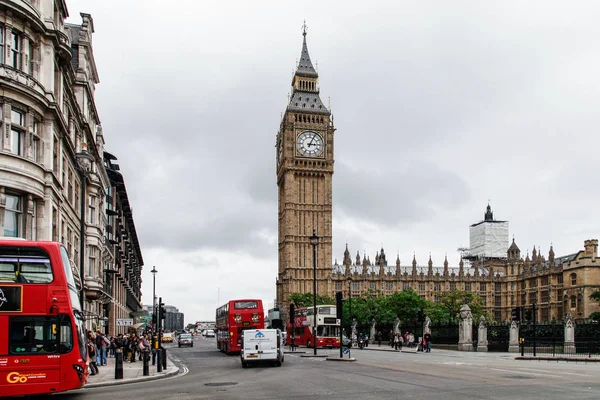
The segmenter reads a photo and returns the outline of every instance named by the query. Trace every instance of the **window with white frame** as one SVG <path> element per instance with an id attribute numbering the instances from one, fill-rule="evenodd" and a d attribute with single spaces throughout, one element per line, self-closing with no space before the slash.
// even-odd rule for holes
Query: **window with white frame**
<path id="1" fill-rule="evenodd" d="M 96 276 L 96 264 L 97 250 L 95 246 L 90 246 L 88 250 L 88 276 L 92 277 Z"/>
<path id="2" fill-rule="evenodd" d="M 386 282 L 386 290 L 390 291 L 393 290 L 393 283 L 391 282 Z"/>
<path id="3" fill-rule="evenodd" d="M 336 287 L 336 291 L 342 291 L 342 283 L 341 281 L 337 281 L 335 287 Z"/>
<path id="4" fill-rule="evenodd" d="M 6 202 L 4 224 L 4 236 L 11 237 L 21 237 L 23 222 L 23 198 L 22 196 L 7 194 L 6 197 Z"/>
<path id="5" fill-rule="evenodd" d="M 377 284 L 378 283 L 372 282 L 370 284 L 370 289 L 373 290 L 377 290 Z"/>
<path id="6" fill-rule="evenodd" d="M 11 57 L 9 65 L 16 69 L 21 69 L 21 59 L 20 55 L 21 47 L 21 37 L 18 32 L 12 30 L 11 35 Z"/>
<path id="7" fill-rule="evenodd" d="M 36 119 L 33 123 L 33 128 L 32 149 L 32 157 L 35 162 L 40 162 L 40 148 L 41 150 L 40 143 L 39 129 L 40 123 Z"/>
<path id="8" fill-rule="evenodd" d="M 89 196 L 89 202 L 88 206 L 89 212 L 88 223 L 93 224 L 95 224 L 96 206 L 96 197 L 94 196 Z"/>
<path id="9" fill-rule="evenodd" d="M 24 146 L 25 120 L 24 113 L 16 109 L 11 109 L 11 149 L 12 153 L 20 156 L 24 156 Z"/>
<path id="10" fill-rule="evenodd" d="M 361 289 L 361 283 L 359 282 L 352 282 L 352 290 L 355 291 L 360 291 Z"/>

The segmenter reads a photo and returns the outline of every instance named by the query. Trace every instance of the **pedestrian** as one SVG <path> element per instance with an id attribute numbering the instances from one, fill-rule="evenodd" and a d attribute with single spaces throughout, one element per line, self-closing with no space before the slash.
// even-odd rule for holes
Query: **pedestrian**
<path id="1" fill-rule="evenodd" d="M 292 333 L 291 342 L 291 351 L 295 351 L 296 349 L 295 339 L 295 335 L 293 334 Z"/>
<path id="2" fill-rule="evenodd" d="M 378 341 L 378 345 L 379 347 L 381 346 L 382 336 L 382 332 L 380 331 L 378 331 L 376 335 L 376 340 Z"/>
<path id="3" fill-rule="evenodd" d="M 87 339 L 87 349 L 89 357 L 89 362 L 90 374 L 92 375 L 96 375 L 99 371 L 97 364 L 97 360 L 96 357 L 97 353 L 95 344 L 92 336 L 90 332 Z"/>
<path id="4" fill-rule="evenodd" d="M 395 334 L 393 338 L 393 347 L 395 350 L 399 350 L 399 343 L 401 339 L 400 338 L 399 334 Z"/>
<path id="5" fill-rule="evenodd" d="M 430 352 L 431 350 L 431 335 L 428 331 L 424 336 L 425 352 Z"/>

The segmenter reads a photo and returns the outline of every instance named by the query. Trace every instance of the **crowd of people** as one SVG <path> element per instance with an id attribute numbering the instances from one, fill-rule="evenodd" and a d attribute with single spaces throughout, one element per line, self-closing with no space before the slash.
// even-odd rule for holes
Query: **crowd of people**
<path id="1" fill-rule="evenodd" d="M 123 352 L 123 362 L 130 362 L 142 361 L 142 356 L 143 352 L 151 348 L 151 340 L 149 334 L 139 335 L 135 333 L 127 334 L 120 334 L 116 337 L 106 335 L 99 331 L 94 332 L 88 331 L 86 336 L 87 338 L 87 347 L 89 359 L 89 367 L 91 376 L 99 372 L 98 366 L 107 366 L 107 357 L 114 358 L 117 352 Z"/>

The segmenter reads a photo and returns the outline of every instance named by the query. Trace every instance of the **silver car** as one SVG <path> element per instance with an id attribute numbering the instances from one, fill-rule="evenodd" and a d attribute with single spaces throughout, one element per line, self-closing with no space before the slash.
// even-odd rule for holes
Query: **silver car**
<path id="1" fill-rule="evenodd" d="M 185 334 L 180 334 L 178 340 L 178 347 L 187 346 L 193 347 L 193 337 L 192 335 L 188 333 L 183 333 Z"/>

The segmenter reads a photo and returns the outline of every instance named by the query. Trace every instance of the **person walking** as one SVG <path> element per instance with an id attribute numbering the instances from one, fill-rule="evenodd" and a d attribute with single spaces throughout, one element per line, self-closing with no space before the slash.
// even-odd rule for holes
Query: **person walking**
<path id="1" fill-rule="evenodd" d="M 382 336 L 382 332 L 380 331 L 378 331 L 376 335 L 376 340 L 378 341 L 378 345 L 379 347 L 381 346 Z"/>
<path id="2" fill-rule="evenodd" d="M 91 375 L 95 375 L 100 372 L 99 371 L 97 364 L 97 360 L 96 358 L 97 354 L 95 342 L 92 336 L 91 332 L 90 332 L 87 339 L 87 349 L 89 357 L 89 363 L 90 373 Z"/>
<path id="3" fill-rule="evenodd" d="M 430 352 L 431 350 L 431 335 L 428 331 L 426 334 L 425 332 L 424 338 L 425 352 Z"/>

